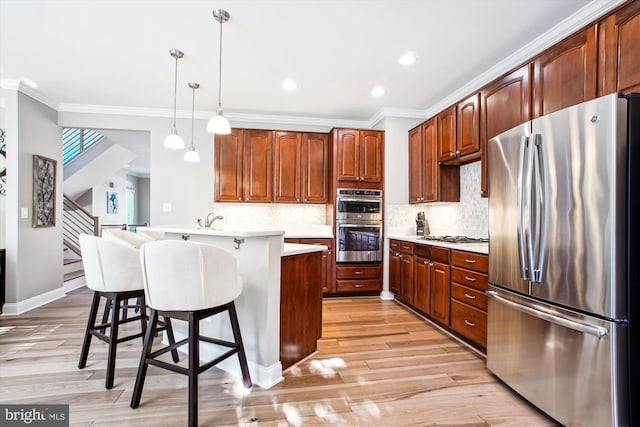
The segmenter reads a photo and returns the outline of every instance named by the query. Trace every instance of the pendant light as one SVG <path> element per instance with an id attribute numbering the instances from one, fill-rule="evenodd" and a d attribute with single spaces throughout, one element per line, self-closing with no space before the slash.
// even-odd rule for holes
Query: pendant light
<path id="1" fill-rule="evenodd" d="M 200 162 L 200 157 L 195 148 L 194 141 L 194 120 L 195 98 L 195 93 L 196 89 L 198 89 L 200 85 L 197 83 L 191 83 L 191 82 L 187 85 L 193 90 L 192 103 L 192 112 L 191 135 L 191 144 L 187 151 L 185 152 L 184 157 L 184 161 L 189 162 Z"/>
<path id="2" fill-rule="evenodd" d="M 230 19 L 230 15 L 227 11 L 220 9 L 215 9 L 213 12 L 214 19 L 220 23 L 220 35 L 219 58 L 219 98 L 215 116 L 210 119 L 207 125 L 207 131 L 216 134 L 231 134 L 231 129 L 229 121 L 224 117 L 221 104 L 221 84 L 222 62 L 222 24 L 226 22 Z"/>
<path id="3" fill-rule="evenodd" d="M 165 138 L 164 145 L 166 148 L 179 150 L 180 149 L 184 149 L 185 146 L 184 141 L 178 133 L 176 126 L 177 93 L 177 80 L 178 60 L 184 56 L 183 52 L 177 49 L 170 50 L 170 54 L 175 60 L 174 88 L 174 103 L 173 126 L 170 134 Z"/>

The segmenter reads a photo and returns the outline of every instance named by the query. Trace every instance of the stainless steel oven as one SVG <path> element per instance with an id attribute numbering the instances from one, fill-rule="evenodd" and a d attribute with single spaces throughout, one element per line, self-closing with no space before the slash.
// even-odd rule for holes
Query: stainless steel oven
<path id="1" fill-rule="evenodd" d="M 382 190 L 347 189 L 337 189 L 336 214 L 336 262 L 381 262 L 382 211 Z"/>

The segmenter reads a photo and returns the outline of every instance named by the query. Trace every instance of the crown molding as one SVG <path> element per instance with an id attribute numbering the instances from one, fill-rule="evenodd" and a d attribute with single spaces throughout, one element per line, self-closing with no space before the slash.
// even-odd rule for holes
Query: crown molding
<path id="1" fill-rule="evenodd" d="M 18 79 L 0 79 L 0 87 L 7 90 L 13 90 L 18 91 L 32 98 L 54 110 L 58 111 L 58 104 L 35 89 L 28 86 Z"/>
<path id="2" fill-rule="evenodd" d="M 18 90 L 20 86 L 20 80 L 16 79 L 11 79 L 3 78 L 1 79 L 0 80 L 0 88 L 8 90 Z"/>
<path id="3" fill-rule="evenodd" d="M 426 118 L 433 116 L 449 106 L 470 95 L 495 79 L 517 67 L 526 63 L 543 51 L 598 19 L 627 1 L 623 0 L 594 1 L 559 23 L 543 34 L 487 70 L 457 90 L 428 109 Z"/>
<path id="4" fill-rule="evenodd" d="M 351 120 L 305 116 L 279 115 L 253 114 L 226 112 L 225 117 L 231 121 L 242 123 L 281 124 L 299 126 L 312 126 L 332 128 L 334 127 L 357 128 L 361 128 L 366 127 L 370 122 L 366 120 Z"/>

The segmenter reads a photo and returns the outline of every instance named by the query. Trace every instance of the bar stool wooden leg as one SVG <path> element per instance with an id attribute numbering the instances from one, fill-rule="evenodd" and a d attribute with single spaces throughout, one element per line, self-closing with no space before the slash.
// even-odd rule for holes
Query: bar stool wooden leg
<path id="1" fill-rule="evenodd" d="M 144 343 L 146 332 L 148 321 L 148 317 L 146 313 L 146 307 L 145 300 L 144 296 L 142 296 L 137 299 L 138 306 L 140 307 L 140 313 L 141 319 L 140 317 L 143 346 L 145 344 Z"/>
<path id="2" fill-rule="evenodd" d="M 109 346 L 106 379 L 105 387 L 109 389 L 113 388 L 115 371 L 116 353 L 118 337 L 118 330 L 121 305 L 122 300 L 117 294 L 113 299 L 111 317 L 112 315 L 110 327 Z"/>
<path id="3" fill-rule="evenodd" d="M 112 305 L 112 299 L 110 298 L 106 298 L 103 314 L 102 321 L 101 323 L 107 323 L 111 309 Z"/>
<path id="4" fill-rule="evenodd" d="M 248 388 L 252 387 L 252 381 L 251 381 L 247 362 L 238 321 L 234 302 L 232 301 L 229 307 L 229 314 L 235 343 L 237 347 L 239 361 L 243 378 L 244 387 Z"/>
<path id="5" fill-rule="evenodd" d="M 83 369 L 86 365 L 88 354 L 92 336 L 91 330 L 94 328 L 98 310 L 100 301 L 100 293 L 94 290 L 94 294 L 86 330 L 78 366 L 79 369 Z"/>
<path id="6" fill-rule="evenodd" d="M 199 317 L 192 312 L 190 312 L 188 321 L 189 325 L 189 339 L 188 343 L 189 349 L 188 360 L 189 364 L 188 383 L 188 427 L 197 427 L 198 423 L 198 382 L 199 360 Z"/>
<path id="7" fill-rule="evenodd" d="M 147 359 L 151 352 L 153 344 L 153 340 L 155 336 L 158 319 L 158 312 L 151 308 L 148 327 L 145 335 L 143 348 L 134 388 L 130 405 L 131 408 L 137 408 L 140 402 L 148 365 Z"/>
<path id="8" fill-rule="evenodd" d="M 167 337 L 168 339 L 169 345 L 173 346 L 175 343 L 175 339 L 172 327 L 171 321 L 169 317 L 164 317 L 164 322 L 166 326 Z M 177 349 L 172 349 L 171 352 L 172 358 L 175 363 L 179 362 L 179 357 Z"/>

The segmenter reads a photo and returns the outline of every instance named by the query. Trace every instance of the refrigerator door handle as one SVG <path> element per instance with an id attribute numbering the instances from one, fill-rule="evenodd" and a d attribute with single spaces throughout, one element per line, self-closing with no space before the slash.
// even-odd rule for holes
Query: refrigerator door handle
<path id="1" fill-rule="evenodd" d="M 528 136 L 523 136 L 521 142 L 518 167 L 517 190 L 517 203 L 518 223 L 517 232 L 518 252 L 521 276 L 523 280 L 529 280 L 529 270 L 527 264 L 527 259 L 528 257 L 526 251 L 527 247 L 525 244 L 525 221 L 524 216 L 526 211 L 525 202 L 526 193 L 524 188 L 525 184 L 525 175 L 528 140 Z"/>
<path id="2" fill-rule="evenodd" d="M 608 334 L 608 330 L 605 328 L 591 325 L 575 321 L 559 315 L 543 312 L 528 306 L 511 301 L 500 296 L 494 291 L 486 291 L 487 296 L 495 300 L 500 303 L 537 318 L 580 332 L 600 337 Z"/>
<path id="3" fill-rule="evenodd" d="M 531 241 L 535 240 L 531 254 L 532 263 L 530 276 L 532 282 L 541 282 L 542 278 L 543 260 L 544 248 L 546 236 L 545 203 L 546 194 L 545 169 L 542 151 L 542 134 L 535 134 L 533 145 L 533 167 L 531 173 L 534 179 L 533 181 L 532 194 L 534 200 L 532 208 L 532 236 Z"/>

